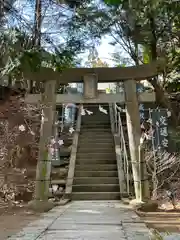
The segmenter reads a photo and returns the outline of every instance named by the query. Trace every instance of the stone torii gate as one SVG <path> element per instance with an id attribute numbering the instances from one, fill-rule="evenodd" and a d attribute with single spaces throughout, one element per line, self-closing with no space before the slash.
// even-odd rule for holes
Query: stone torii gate
<path id="1" fill-rule="evenodd" d="M 60 73 L 48 68 L 42 68 L 37 72 L 23 72 L 23 77 L 29 80 L 44 82 L 45 90 L 43 94 L 28 94 L 26 97 L 26 102 L 36 104 L 40 101 L 43 107 L 43 119 L 41 127 L 41 132 L 39 150 L 39 157 L 37 167 L 36 185 L 35 194 L 35 200 L 36 204 L 43 201 L 47 203 L 48 197 L 50 174 L 50 168 L 51 166 L 48 154 L 48 146 L 50 142 L 54 122 L 55 108 L 58 104 L 73 102 L 74 103 L 104 103 L 102 102 L 111 103 L 116 102 L 121 103 L 125 103 L 126 107 L 126 113 L 130 150 L 131 159 L 132 163 L 137 163 L 139 156 L 138 148 L 140 144 L 141 129 L 140 128 L 139 102 L 150 102 L 155 101 L 155 93 L 141 93 L 137 94 L 136 89 L 136 81 L 148 79 L 158 75 L 164 68 L 164 60 L 160 60 L 151 63 L 138 66 L 129 67 L 103 68 L 79 68 L 65 69 Z M 114 82 L 118 82 L 120 81 L 124 81 L 125 93 L 109 94 L 98 93 L 97 88 L 97 83 Z M 84 94 L 75 94 L 71 95 L 67 94 L 55 94 L 57 84 L 79 83 L 77 82 L 84 82 Z M 138 173 L 138 169 L 134 168 L 133 173 L 136 177 Z M 134 185 L 139 184 L 135 180 Z"/>

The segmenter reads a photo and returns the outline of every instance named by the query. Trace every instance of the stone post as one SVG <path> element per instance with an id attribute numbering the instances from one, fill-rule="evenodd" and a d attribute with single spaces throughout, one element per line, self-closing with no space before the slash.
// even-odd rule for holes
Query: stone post
<path id="1" fill-rule="evenodd" d="M 140 182 L 140 202 L 146 202 L 150 199 L 150 195 L 149 184 L 147 171 L 145 159 L 145 147 L 143 142 L 141 145 L 140 143 L 139 150 L 139 166 Z"/>

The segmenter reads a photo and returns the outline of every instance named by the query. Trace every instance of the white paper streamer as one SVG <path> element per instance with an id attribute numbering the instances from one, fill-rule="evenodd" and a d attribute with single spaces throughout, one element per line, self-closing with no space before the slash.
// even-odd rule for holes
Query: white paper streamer
<path id="1" fill-rule="evenodd" d="M 71 134 L 75 131 L 72 126 L 69 130 L 69 131 Z"/>
<path id="2" fill-rule="evenodd" d="M 169 111 L 167 111 L 167 117 L 171 117 L 171 112 Z"/>
<path id="3" fill-rule="evenodd" d="M 60 139 L 58 142 L 58 143 L 60 146 L 64 144 L 64 141 Z"/>
<path id="4" fill-rule="evenodd" d="M 20 131 L 23 132 L 26 130 L 26 129 L 24 125 L 20 125 L 19 128 Z"/>
<path id="5" fill-rule="evenodd" d="M 99 111 L 104 112 L 102 113 L 107 114 L 107 110 L 105 109 L 100 105 L 99 106 Z"/>
<path id="6" fill-rule="evenodd" d="M 92 115 L 94 113 L 88 110 L 84 110 L 86 111 L 88 115 Z"/>
<path id="7" fill-rule="evenodd" d="M 84 109 L 82 105 L 81 110 L 81 114 L 82 116 L 86 115 L 85 109 Z"/>

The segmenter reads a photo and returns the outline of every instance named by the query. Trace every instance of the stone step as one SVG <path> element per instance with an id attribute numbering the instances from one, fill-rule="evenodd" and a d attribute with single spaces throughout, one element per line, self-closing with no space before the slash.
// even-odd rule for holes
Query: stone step
<path id="1" fill-rule="evenodd" d="M 87 122 L 82 123 L 84 122 L 81 122 L 81 128 L 84 127 L 91 127 L 91 126 L 95 127 L 99 127 L 103 126 L 105 128 L 109 127 L 110 129 L 111 127 L 111 126 L 110 122 L 104 122 L 100 121 L 102 122 L 92 121 L 85 121 Z"/>
<path id="2" fill-rule="evenodd" d="M 102 118 L 104 119 L 100 118 L 96 119 L 98 118 L 88 118 L 88 117 L 85 119 L 82 118 L 81 124 L 83 125 L 84 124 L 95 124 L 93 125 L 97 124 L 98 125 L 103 124 L 108 125 L 109 124 L 110 126 L 110 119 L 108 118 L 104 118 L 106 119 Z"/>
<path id="3" fill-rule="evenodd" d="M 118 192 L 73 192 L 72 195 L 72 200 L 120 200 L 120 193 Z"/>
<path id="4" fill-rule="evenodd" d="M 86 107 L 84 106 L 93 107 L 99 107 L 99 105 L 109 107 L 109 104 L 107 103 L 84 103 L 83 106 Z"/>
<path id="5" fill-rule="evenodd" d="M 102 120 L 98 121 L 81 121 L 81 125 L 83 126 L 87 126 L 85 125 L 90 126 L 88 125 L 100 126 L 104 125 L 105 126 L 110 126 L 110 121 L 105 121 Z"/>
<path id="6" fill-rule="evenodd" d="M 76 164 L 90 164 L 94 165 L 99 164 L 116 164 L 116 160 L 115 158 L 113 159 L 90 159 L 84 158 L 86 159 L 82 158 L 78 158 L 77 160 L 76 158 Z"/>
<path id="7" fill-rule="evenodd" d="M 68 168 L 65 167 L 55 168 L 52 166 L 51 175 L 51 179 L 55 179 L 66 178 L 66 177 L 68 173 Z"/>
<path id="8" fill-rule="evenodd" d="M 114 141 L 112 141 L 112 140 L 108 142 L 109 141 L 102 142 L 101 141 L 97 142 L 94 140 L 94 142 L 92 138 L 91 140 L 93 141 L 89 142 L 87 138 L 86 141 L 82 141 L 84 140 L 82 139 L 78 142 L 79 144 L 79 146 L 83 148 L 84 147 L 90 147 L 88 148 L 93 147 L 100 148 L 104 147 L 105 148 L 109 148 L 107 147 L 114 149 Z M 103 141 L 103 139 L 101 140 Z"/>
<path id="9" fill-rule="evenodd" d="M 99 153 L 101 152 L 96 153 L 92 151 L 93 152 L 89 152 L 87 155 L 87 153 L 83 153 L 77 152 L 77 158 L 75 159 L 115 159 L 116 155 L 115 157 L 115 152 L 107 153 L 108 152 L 104 153 Z"/>
<path id="10" fill-rule="evenodd" d="M 96 139 L 96 142 L 100 141 L 104 139 L 106 140 L 110 140 L 114 142 L 114 138 L 111 132 L 103 132 L 99 133 L 95 132 L 90 132 L 88 129 L 88 131 L 81 133 L 83 132 L 80 132 L 79 139 L 79 141 L 81 141 L 89 139 L 89 141 L 93 140 L 95 141 Z"/>
<path id="11" fill-rule="evenodd" d="M 83 133 L 85 134 L 80 134 L 79 137 L 78 141 L 80 142 L 78 143 L 87 141 L 89 142 L 93 142 L 91 141 L 99 143 L 102 142 L 102 143 L 107 142 L 114 142 L 114 138 L 113 138 L 112 134 L 95 134 L 93 133 L 89 134 Z"/>
<path id="12" fill-rule="evenodd" d="M 71 152 L 72 151 L 68 148 L 60 148 L 60 149 L 59 153 L 61 157 L 69 157 Z"/>
<path id="13" fill-rule="evenodd" d="M 85 107 L 83 108 L 87 107 L 98 108 L 99 110 L 99 106 L 103 106 L 101 107 L 109 109 L 109 104 L 107 103 L 86 103 L 82 105 Z"/>
<path id="14" fill-rule="evenodd" d="M 94 117 L 95 118 L 88 118 L 84 119 L 82 118 L 81 124 L 84 125 L 82 124 L 87 124 L 87 125 L 91 124 L 95 124 L 99 125 L 102 124 L 106 125 L 110 125 L 111 122 L 109 117 L 104 119 L 103 117 L 102 119 L 102 117 L 98 119 Z"/>
<path id="15" fill-rule="evenodd" d="M 108 138 L 104 138 L 102 135 L 102 138 L 98 138 L 94 139 L 93 137 L 89 138 L 89 137 L 84 138 L 82 137 L 79 138 L 78 143 L 79 145 L 84 144 L 93 144 L 93 143 L 98 145 L 99 144 L 106 144 L 104 145 L 109 144 L 113 144 L 114 146 L 114 141 L 113 137 Z"/>
<path id="16" fill-rule="evenodd" d="M 117 164 L 98 164 L 94 165 L 90 164 L 76 164 L 75 171 L 113 171 L 117 170 Z"/>
<path id="17" fill-rule="evenodd" d="M 82 122 L 87 122 L 85 121 L 89 122 L 93 121 L 104 122 L 110 122 L 110 118 L 109 115 L 101 114 L 95 114 L 97 115 L 93 114 L 92 115 L 88 115 L 82 116 Z"/>
<path id="18" fill-rule="evenodd" d="M 93 134 L 104 134 L 109 135 L 107 134 L 112 135 L 111 128 L 104 128 L 106 129 L 102 128 L 96 128 L 98 127 L 94 128 L 81 128 L 80 131 L 81 134 L 87 134 L 85 133 L 90 134 L 91 133 L 92 135 L 92 131 L 93 129 Z"/>
<path id="19" fill-rule="evenodd" d="M 118 177 L 118 174 L 117 170 L 116 170 L 110 171 L 112 170 L 104 171 L 95 171 L 97 170 L 91 171 L 93 170 L 89 171 L 81 171 L 75 170 L 75 172 L 74 176 L 77 177 L 89 177 L 90 179 L 94 177 Z"/>
<path id="20" fill-rule="evenodd" d="M 52 160 L 51 162 L 51 166 L 56 167 L 60 167 L 61 166 L 61 162 L 63 162 L 59 159 L 57 160 Z"/>
<path id="21" fill-rule="evenodd" d="M 101 127 L 103 128 L 91 127 L 83 127 L 80 129 L 81 133 L 87 132 L 92 133 L 97 133 L 95 132 L 100 133 L 111 133 L 112 135 L 111 128 L 107 127 L 109 128 L 105 128 Z"/>
<path id="22" fill-rule="evenodd" d="M 103 148 L 104 149 L 106 148 L 113 149 L 114 152 L 114 141 L 113 139 L 109 139 L 112 141 L 103 141 L 103 140 L 102 138 L 100 142 L 99 138 L 97 143 L 95 138 L 93 142 L 92 139 L 93 141 L 92 137 L 90 140 L 92 141 L 88 141 L 87 137 L 85 142 L 84 140 L 83 142 L 83 139 L 80 139 L 78 143 L 79 143 L 78 146 L 80 148 L 86 148 L 95 147 L 96 149 L 100 148 L 101 149 Z"/>
<path id="23" fill-rule="evenodd" d="M 79 148 L 78 146 L 77 152 L 80 153 L 91 153 L 93 151 L 95 153 L 112 153 L 114 152 L 114 148 L 113 146 L 111 147 L 108 146 L 108 148 L 105 148 L 103 145 L 101 148 L 99 147 L 94 148 L 96 147 L 91 148 L 90 146 L 82 147 L 81 145 Z"/>
<path id="24" fill-rule="evenodd" d="M 110 125 L 103 125 L 105 124 L 100 125 L 90 124 L 85 124 L 87 125 L 82 125 L 81 128 L 81 130 L 88 129 L 97 129 L 102 131 L 107 129 L 111 130 L 111 129 Z"/>
<path id="25" fill-rule="evenodd" d="M 110 128 L 100 128 L 94 127 L 96 128 L 81 128 L 80 130 L 83 135 L 84 131 L 86 134 L 89 130 L 89 133 L 93 132 L 94 134 L 94 132 L 97 133 L 106 133 L 104 132 L 111 133 L 112 135 L 111 130 Z"/>
<path id="26" fill-rule="evenodd" d="M 102 132 L 104 131 L 99 132 L 93 131 L 93 132 L 89 130 L 85 130 L 87 131 L 81 131 L 79 137 L 79 139 L 81 139 L 89 137 L 95 139 L 95 140 L 101 138 L 99 139 L 105 138 L 109 138 L 113 139 L 112 132 L 108 131 L 110 132 Z"/>
<path id="27" fill-rule="evenodd" d="M 119 184 L 119 180 L 118 177 L 91 177 L 93 178 L 85 177 L 75 177 L 73 183 L 74 185 L 78 184 L 76 185 L 87 184 Z"/>
<path id="28" fill-rule="evenodd" d="M 91 108 L 95 107 L 99 108 L 99 105 L 105 107 L 105 108 L 109 108 L 109 104 L 107 103 L 87 103 L 83 104 L 84 108 L 85 106 L 89 107 L 93 107 Z"/>
<path id="29" fill-rule="evenodd" d="M 52 193 L 52 191 L 49 191 L 49 196 L 48 197 L 50 198 L 55 197 L 62 198 L 63 196 L 64 194 L 65 196 L 65 192 L 60 190 L 55 191 L 57 192 Z"/>
<path id="30" fill-rule="evenodd" d="M 51 185 L 57 185 L 64 186 L 66 184 L 66 180 L 64 179 L 55 179 L 51 180 Z"/>
<path id="31" fill-rule="evenodd" d="M 81 185 L 73 185 L 72 188 L 72 192 L 116 192 L 120 191 L 119 186 L 119 184 L 85 184 Z"/>
<path id="32" fill-rule="evenodd" d="M 107 120 L 101 119 L 100 119 L 97 121 L 94 120 L 96 119 L 86 119 L 84 122 L 82 119 L 81 124 L 84 125 L 91 125 L 91 124 L 99 126 L 100 125 L 110 126 L 111 123 L 110 120 L 106 119 Z"/>

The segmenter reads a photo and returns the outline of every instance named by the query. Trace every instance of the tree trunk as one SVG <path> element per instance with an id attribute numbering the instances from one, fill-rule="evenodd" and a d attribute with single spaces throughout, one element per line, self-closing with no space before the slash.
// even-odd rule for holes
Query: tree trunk
<path id="1" fill-rule="evenodd" d="M 152 85 L 154 87 L 156 98 L 156 102 L 157 100 L 158 105 L 161 105 L 169 110 L 171 113 L 173 123 L 176 127 L 178 125 L 178 121 L 171 103 L 167 97 L 166 98 L 165 93 L 163 89 L 158 82 L 157 76 L 149 81 Z M 149 16 L 150 26 L 152 34 L 152 39 L 150 45 L 151 55 L 151 59 L 152 61 L 157 60 L 157 44 L 156 29 L 156 25 L 153 17 L 153 13 L 152 12 Z"/>
<path id="2" fill-rule="evenodd" d="M 34 27 L 34 35 L 33 42 L 34 46 L 35 46 L 40 49 L 41 45 L 41 33 L 42 17 L 42 13 L 41 15 L 42 9 L 42 0 L 36 0 L 35 8 L 35 12 Z M 35 88 L 36 89 L 32 89 L 34 88 L 34 81 L 30 80 L 30 84 L 31 88 L 30 88 L 32 93 L 37 93 L 37 89 L 36 88 L 38 88 L 38 86 L 36 86 L 39 83 L 35 82 Z M 38 93 L 40 93 L 39 90 Z"/>
<path id="3" fill-rule="evenodd" d="M 42 15 L 41 16 L 42 5 L 41 0 L 36 0 L 35 11 L 34 29 L 34 45 L 39 46 L 40 48 L 41 42 L 41 31 Z"/>

